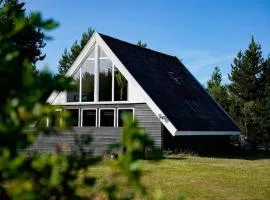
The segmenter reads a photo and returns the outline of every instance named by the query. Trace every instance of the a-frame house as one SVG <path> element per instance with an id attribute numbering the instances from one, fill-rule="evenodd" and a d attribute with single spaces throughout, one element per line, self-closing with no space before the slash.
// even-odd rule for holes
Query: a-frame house
<path id="1" fill-rule="evenodd" d="M 204 138 L 230 136 L 240 134 L 239 130 L 235 123 L 232 119 L 205 90 L 201 85 L 187 69 L 177 57 L 168 55 L 119 40 L 96 32 L 91 38 L 73 64 L 66 75 L 73 77 L 77 85 L 77 89 L 74 91 L 57 93 L 53 92 L 48 99 L 48 103 L 55 105 L 60 105 L 71 112 L 73 127 L 78 134 L 85 133 L 91 133 L 93 138 L 94 152 L 101 155 L 106 149 L 108 145 L 118 140 L 120 136 L 122 123 L 120 116 L 123 111 L 131 112 L 139 121 L 141 127 L 145 128 L 155 141 L 156 146 L 163 148 L 172 148 L 172 146 L 177 146 L 178 142 L 185 138 L 190 137 L 193 141 L 197 138 Z"/>

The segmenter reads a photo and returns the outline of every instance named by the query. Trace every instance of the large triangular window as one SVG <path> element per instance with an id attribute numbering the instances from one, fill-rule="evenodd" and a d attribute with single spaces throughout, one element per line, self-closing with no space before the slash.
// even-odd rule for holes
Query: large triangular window
<path id="1" fill-rule="evenodd" d="M 112 62 L 106 54 L 97 46 L 92 49 L 87 57 L 82 63 L 79 68 L 74 74 L 73 76 L 76 87 L 75 91 L 69 91 L 67 94 L 67 102 L 92 102 L 117 101 L 128 101 L 128 83 L 126 79 Z"/>

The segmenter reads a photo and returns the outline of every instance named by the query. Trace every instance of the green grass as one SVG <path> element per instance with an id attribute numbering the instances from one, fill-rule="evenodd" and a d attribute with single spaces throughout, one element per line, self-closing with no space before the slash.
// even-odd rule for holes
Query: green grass
<path id="1" fill-rule="evenodd" d="M 143 178 L 143 182 L 152 193 L 158 190 L 162 191 L 163 195 L 169 199 L 171 199 L 178 194 L 185 196 L 188 199 L 246 199 L 261 199 L 265 200 L 270 199 L 270 159 L 247 160 L 241 159 L 204 158 L 203 157 L 181 156 L 177 156 L 175 157 L 169 157 L 158 162 L 142 161 L 142 166 L 144 174 Z M 89 173 L 98 177 L 102 177 L 110 172 L 110 168 L 108 166 L 108 161 L 104 161 L 103 163 L 95 167 L 89 168 Z"/>

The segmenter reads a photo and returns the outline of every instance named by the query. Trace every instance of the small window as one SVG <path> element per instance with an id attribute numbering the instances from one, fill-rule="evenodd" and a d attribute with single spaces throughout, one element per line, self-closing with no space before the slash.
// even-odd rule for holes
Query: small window
<path id="1" fill-rule="evenodd" d="M 101 109 L 100 112 L 100 126 L 110 127 L 114 127 L 114 109 Z"/>
<path id="2" fill-rule="evenodd" d="M 133 109 L 118 109 L 118 127 L 122 127 L 123 126 L 123 122 L 122 117 L 124 113 L 130 113 L 133 117 Z"/>
<path id="3" fill-rule="evenodd" d="M 79 122 L 79 110 L 77 109 L 67 109 L 67 110 L 70 114 L 70 125 L 73 126 L 78 126 Z"/>
<path id="4" fill-rule="evenodd" d="M 82 115 L 82 126 L 96 126 L 96 110 L 83 110 L 82 113 L 83 117 Z"/>

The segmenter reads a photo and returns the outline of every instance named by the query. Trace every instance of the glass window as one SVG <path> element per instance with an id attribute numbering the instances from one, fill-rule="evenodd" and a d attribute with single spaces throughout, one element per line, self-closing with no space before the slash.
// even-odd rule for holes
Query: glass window
<path id="1" fill-rule="evenodd" d="M 123 125 L 123 119 L 122 118 L 124 113 L 130 113 L 133 117 L 133 109 L 118 109 L 118 127 L 122 127 Z"/>
<path id="2" fill-rule="evenodd" d="M 79 110 L 77 109 L 67 109 L 68 113 L 69 111 L 70 117 L 70 125 L 73 126 L 78 126 L 79 122 Z"/>
<path id="3" fill-rule="evenodd" d="M 99 101 L 112 101 L 112 64 L 111 60 L 107 59 L 101 59 L 99 63 Z"/>
<path id="4" fill-rule="evenodd" d="M 75 85 L 75 89 L 71 91 L 68 91 L 67 94 L 67 102 L 79 102 L 79 98 L 80 82 L 80 70 L 76 70 L 78 71 L 73 75 L 73 80 Z"/>
<path id="5" fill-rule="evenodd" d="M 101 109 L 100 112 L 100 126 L 107 126 L 114 127 L 114 109 Z"/>
<path id="6" fill-rule="evenodd" d="M 114 100 L 117 101 L 127 101 L 127 98 L 128 84 L 126 79 L 117 68 L 115 68 L 114 73 Z"/>
<path id="7" fill-rule="evenodd" d="M 114 71 L 114 76 L 112 78 L 112 71 L 113 69 L 111 60 L 107 58 L 106 54 L 100 49 L 99 51 L 101 59 L 99 59 L 99 74 L 97 74 L 99 82 L 99 89 L 97 94 L 99 101 L 128 101 L 128 83 L 126 79 L 115 66 Z M 95 93 L 94 89 L 95 79 L 95 65 L 96 61 L 95 56 L 95 49 L 94 48 L 87 58 L 73 76 L 74 81 L 75 85 L 75 90 L 67 92 L 67 102 L 93 102 Z M 114 88 L 113 89 L 113 84 L 112 79 L 114 78 Z M 80 92 L 80 86 L 81 88 L 81 95 Z M 114 99 L 111 98 L 114 96 Z"/>
<path id="8" fill-rule="evenodd" d="M 83 122 L 82 126 L 96 126 L 96 110 L 85 110 L 81 111 L 83 112 L 83 119 L 81 120 L 83 120 L 82 124 Z"/>
<path id="9" fill-rule="evenodd" d="M 101 57 L 107 57 L 107 56 L 104 51 L 100 48 L 98 49 L 100 50 L 99 55 Z"/>
<path id="10" fill-rule="evenodd" d="M 94 101 L 94 81 L 95 65 L 95 61 L 93 60 L 86 60 L 83 64 L 81 69 L 82 83 L 82 88 L 81 101 L 84 102 L 89 102 Z"/>
<path id="11" fill-rule="evenodd" d="M 95 53 L 96 47 L 94 47 L 94 48 L 89 55 L 88 58 L 95 58 Z"/>

